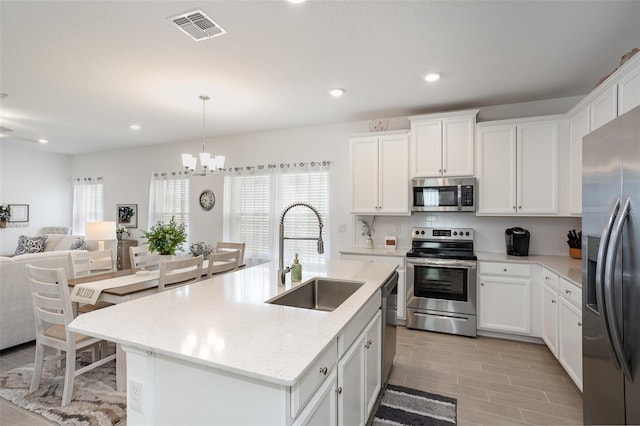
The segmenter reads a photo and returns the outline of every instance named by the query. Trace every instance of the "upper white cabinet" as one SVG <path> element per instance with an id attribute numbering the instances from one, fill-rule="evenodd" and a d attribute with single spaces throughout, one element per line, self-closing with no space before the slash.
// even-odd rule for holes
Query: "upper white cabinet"
<path id="1" fill-rule="evenodd" d="M 582 204 L 582 138 L 590 132 L 589 108 L 586 106 L 569 114 L 569 214 L 581 214 Z"/>
<path id="2" fill-rule="evenodd" d="M 558 197 L 559 119 L 547 117 L 543 119 L 528 119 L 481 123 L 477 125 L 476 167 L 479 190 L 479 200 L 478 215 L 549 215 L 558 213 Z"/>
<path id="3" fill-rule="evenodd" d="M 640 64 L 630 68 L 626 74 L 622 75 L 618 83 L 618 115 L 623 114 L 640 105 Z M 640 54 L 636 54 L 635 62 L 640 62 Z"/>
<path id="4" fill-rule="evenodd" d="M 448 113 L 433 114 L 409 117 L 411 124 L 410 157 L 410 173 L 412 177 L 474 176 L 474 138 L 476 117 L 479 110 L 475 109 Z"/>
<path id="5" fill-rule="evenodd" d="M 592 131 L 611 121 L 612 120 L 617 117 L 617 87 L 614 85 L 605 89 L 589 103 L 590 121 L 590 130 Z"/>
<path id="6" fill-rule="evenodd" d="M 351 213 L 377 215 L 382 214 L 405 215 L 410 214 L 409 198 L 409 172 L 408 163 L 409 137 L 406 132 L 387 132 L 383 134 L 354 137 L 349 139 L 351 184 Z"/>

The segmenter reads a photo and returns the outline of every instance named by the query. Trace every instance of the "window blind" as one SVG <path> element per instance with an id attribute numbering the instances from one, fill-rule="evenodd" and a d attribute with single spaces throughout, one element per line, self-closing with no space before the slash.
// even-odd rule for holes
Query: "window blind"
<path id="1" fill-rule="evenodd" d="M 164 223 L 169 222 L 173 217 L 177 224 L 183 223 L 188 229 L 189 207 L 189 179 L 187 175 L 181 173 L 174 172 L 170 173 L 153 173 L 150 185 L 149 202 L 148 229 L 159 221 Z M 188 240 L 182 247 L 185 251 L 189 244 Z"/>
<path id="2" fill-rule="evenodd" d="M 78 178 L 74 180 L 74 188 L 72 220 L 72 230 L 75 235 L 85 235 L 85 223 L 88 222 L 102 221 L 104 217 L 104 195 L 102 178 Z"/>

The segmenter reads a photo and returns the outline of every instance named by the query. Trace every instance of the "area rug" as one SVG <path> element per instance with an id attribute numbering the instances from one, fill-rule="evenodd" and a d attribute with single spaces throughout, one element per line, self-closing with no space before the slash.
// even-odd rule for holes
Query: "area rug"
<path id="1" fill-rule="evenodd" d="M 457 424 L 457 403 L 456 399 L 399 386 L 389 384 L 386 388 L 372 423 L 374 425 L 409 425 L 413 426 L 432 425 L 445 425 L 449 426 Z"/>
<path id="2" fill-rule="evenodd" d="M 115 361 L 112 361 L 76 377 L 74 387 L 75 391 L 70 403 L 62 408 L 61 404 L 64 382 L 64 368 L 58 368 L 55 362 L 46 363 L 43 373 L 39 389 L 32 394 L 28 394 L 34 368 L 33 363 L 12 370 L 0 376 L 0 397 L 11 402 L 16 405 L 46 418 L 61 425 L 94 426 L 107 426 L 116 425 L 126 419 L 126 392 L 119 392 L 115 390 Z M 83 354 L 77 358 L 78 366 L 87 365 L 90 355 Z"/>

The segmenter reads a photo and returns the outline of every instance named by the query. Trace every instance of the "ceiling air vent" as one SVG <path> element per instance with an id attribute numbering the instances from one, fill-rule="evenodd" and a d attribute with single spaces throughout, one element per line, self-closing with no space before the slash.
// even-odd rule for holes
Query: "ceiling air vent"
<path id="1" fill-rule="evenodd" d="M 198 41 L 226 34 L 225 30 L 200 10 L 196 10 L 170 18 L 169 18 L 178 28 L 194 40 Z"/>

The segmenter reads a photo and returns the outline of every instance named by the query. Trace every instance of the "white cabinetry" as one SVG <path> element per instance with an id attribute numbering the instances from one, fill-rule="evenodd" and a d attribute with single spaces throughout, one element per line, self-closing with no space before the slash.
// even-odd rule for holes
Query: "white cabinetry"
<path id="1" fill-rule="evenodd" d="M 569 213 L 574 214 L 581 214 L 582 208 L 582 138 L 587 135 L 590 131 L 589 108 L 585 106 L 569 114 L 569 204 Z"/>
<path id="2" fill-rule="evenodd" d="M 524 334 L 529 335 L 531 331 L 532 278 L 531 266 L 526 264 L 506 263 L 480 262 L 479 273 L 478 300 L 478 328 L 484 330 Z"/>
<path id="3" fill-rule="evenodd" d="M 558 213 L 558 166 L 559 150 L 558 146 L 559 120 L 551 118 L 530 120 L 512 120 L 501 122 L 477 124 L 477 175 L 479 190 L 479 215 L 549 215 Z"/>
<path id="4" fill-rule="evenodd" d="M 582 390 L 582 319 L 581 302 L 582 298 L 581 289 L 563 278 L 559 278 L 560 303 L 559 322 L 559 352 L 558 359 L 559 361 L 580 390 Z"/>
<path id="5" fill-rule="evenodd" d="M 398 256 L 387 255 L 383 256 L 375 256 L 366 254 L 342 253 L 340 258 L 343 260 L 351 260 L 375 262 L 385 262 L 394 263 L 398 266 L 396 271 L 398 272 L 397 299 L 397 318 L 400 320 L 406 320 L 406 277 L 405 256 L 398 255 Z"/>
<path id="6" fill-rule="evenodd" d="M 300 415 L 293 423 L 294 426 L 302 425 L 325 426 L 333 426 L 337 425 L 338 413 L 338 402 L 336 397 L 337 381 L 337 373 L 335 368 L 333 368 L 325 381 L 314 395 Z"/>
<path id="7" fill-rule="evenodd" d="M 418 177 L 474 176 L 474 138 L 477 110 L 466 110 L 449 113 L 433 114 L 409 117 L 411 124 L 410 155 L 411 162 L 410 167 L 411 177 Z"/>
<path id="8" fill-rule="evenodd" d="M 593 131 L 617 117 L 617 88 L 615 84 L 605 89 L 589 103 L 590 119 L 590 130 Z"/>
<path id="9" fill-rule="evenodd" d="M 543 267 L 543 315 L 542 338 L 545 342 L 554 356 L 558 357 L 558 312 L 559 308 L 558 297 L 558 277 L 559 276 Z"/>
<path id="10" fill-rule="evenodd" d="M 623 114 L 640 105 L 640 65 L 636 65 L 618 80 L 618 115 Z M 636 54 L 635 62 L 640 62 L 640 54 Z"/>
<path id="11" fill-rule="evenodd" d="M 349 139 L 351 186 L 351 212 L 358 214 L 385 214 L 406 215 L 410 214 L 409 203 L 408 134 L 404 133 L 391 132 L 383 135 L 354 137 Z"/>

